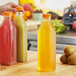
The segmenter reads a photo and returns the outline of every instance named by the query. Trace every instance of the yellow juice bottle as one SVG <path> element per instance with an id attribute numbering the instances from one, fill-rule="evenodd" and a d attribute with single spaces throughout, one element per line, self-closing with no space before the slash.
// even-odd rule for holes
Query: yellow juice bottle
<path id="1" fill-rule="evenodd" d="M 38 64 L 38 71 L 54 71 L 56 68 L 56 33 L 54 28 L 52 24 L 50 19 L 51 15 L 49 14 L 43 14 L 43 20 L 40 27 L 39 26 L 38 35 L 38 54 L 37 52 L 38 56 L 37 62 Z"/>

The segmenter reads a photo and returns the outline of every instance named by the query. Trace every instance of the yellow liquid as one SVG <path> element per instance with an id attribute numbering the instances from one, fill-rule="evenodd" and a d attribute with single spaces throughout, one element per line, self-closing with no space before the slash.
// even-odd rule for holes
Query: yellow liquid
<path id="1" fill-rule="evenodd" d="M 50 22 L 48 22 L 48 19 L 47 21 L 43 21 L 38 31 L 38 71 L 54 71 L 56 68 L 56 33 L 54 29 L 53 24 L 52 26 Z"/>
<path id="2" fill-rule="evenodd" d="M 16 16 L 15 20 L 15 24 L 17 31 L 17 61 L 20 62 L 25 62 L 27 59 L 27 26 L 23 18 L 23 17 L 20 16 Z"/>

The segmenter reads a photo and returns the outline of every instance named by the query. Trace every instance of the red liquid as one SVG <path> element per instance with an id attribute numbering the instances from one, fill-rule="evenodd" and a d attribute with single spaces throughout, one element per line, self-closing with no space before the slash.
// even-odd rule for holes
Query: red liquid
<path id="1" fill-rule="evenodd" d="M 11 18 L 7 16 L 7 18 L 6 16 L 0 28 L 0 64 L 7 65 L 11 65 L 16 63 L 16 27 L 15 27 Z"/>

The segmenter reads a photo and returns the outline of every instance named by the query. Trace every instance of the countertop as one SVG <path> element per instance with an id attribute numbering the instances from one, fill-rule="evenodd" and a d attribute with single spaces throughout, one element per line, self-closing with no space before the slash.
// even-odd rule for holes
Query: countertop
<path id="1" fill-rule="evenodd" d="M 0 76 L 76 76 L 76 66 L 70 65 L 65 65 L 61 64 L 60 60 L 59 59 L 61 55 L 62 54 L 57 54 L 56 57 L 56 63 L 57 67 L 56 65 L 56 71 L 54 72 L 38 72 L 37 67 L 37 52 L 33 51 L 28 51 L 28 55 L 27 62 L 23 63 L 17 63 L 16 65 L 8 66 L 0 66 L 1 70 L 0 68 Z"/>

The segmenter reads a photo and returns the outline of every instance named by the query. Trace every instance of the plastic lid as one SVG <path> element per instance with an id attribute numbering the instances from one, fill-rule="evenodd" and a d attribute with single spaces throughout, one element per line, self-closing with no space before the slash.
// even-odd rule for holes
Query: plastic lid
<path id="1" fill-rule="evenodd" d="M 43 14 L 43 18 L 47 18 L 51 17 L 51 14 Z"/>
<path id="2" fill-rule="evenodd" d="M 23 10 L 23 7 L 16 7 L 17 11 L 19 11 L 23 12 L 24 8 Z"/>
<path id="3" fill-rule="evenodd" d="M 12 15 L 12 12 L 4 12 L 3 15 L 8 16 Z"/>
<path id="4" fill-rule="evenodd" d="M 12 20 L 15 20 L 15 15 L 17 14 L 13 13 L 12 16 Z"/>

